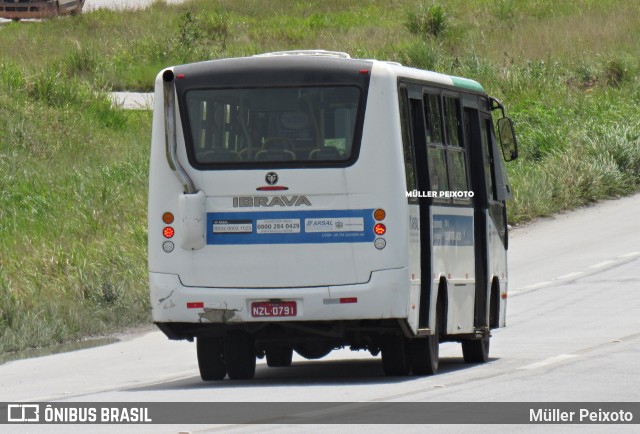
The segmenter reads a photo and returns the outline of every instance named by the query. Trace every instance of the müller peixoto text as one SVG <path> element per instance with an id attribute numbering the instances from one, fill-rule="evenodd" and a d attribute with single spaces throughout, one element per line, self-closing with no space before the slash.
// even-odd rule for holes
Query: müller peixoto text
<path id="1" fill-rule="evenodd" d="M 579 411 L 567 411 L 556 408 L 552 409 L 530 409 L 530 414 L 529 416 L 530 422 L 584 422 L 582 423 L 595 422 L 616 423 L 632 422 L 634 417 L 633 412 L 621 410 L 611 411 L 607 411 L 600 409 L 596 411 L 580 407 Z"/>
<path id="2" fill-rule="evenodd" d="M 474 191 L 425 191 L 411 190 L 406 192 L 406 197 L 419 198 L 469 198 L 474 197 Z"/>

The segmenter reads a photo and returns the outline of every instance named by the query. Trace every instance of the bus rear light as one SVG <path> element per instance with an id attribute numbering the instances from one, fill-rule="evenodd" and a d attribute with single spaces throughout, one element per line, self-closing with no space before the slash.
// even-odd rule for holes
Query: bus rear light
<path id="1" fill-rule="evenodd" d="M 385 225 L 381 223 L 377 223 L 374 227 L 374 231 L 376 235 L 384 235 L 386 232 L 386 227 Z"/>
<path id="2" fill-rule="evenodd" d="M 385 248 L 386 246 L 386 240 L 383 238 L 377 238 L 374 242 L 374 246 L 379 250 L 381 250 Z"/>
<path id="3" fill-rule="evenodd" d="M 162 246 L 164 251 L 167 253 L 171 253 L 174 249 L 175 247 L 173 242 L 169 241 L 165 241 Z"/>
<path id="4" fill-rule="evenodd" d="M 381 221 L 385 219 L 386 215 L 386 214 L 385 210 L 381 209 L 376 209 L 374 212 L 374 217 L 376 221 Z"/>
<path id="5" fill-rule="evenodd" d="M 174 221 L 174 215 L 170 212 L 165 212 L 162 216 L 162 221 L 166 224 L 168 225 L 173 223 Z"/>
<path id="6" fill-rule="evenodd" d="M 163 234 L 165 238 L 171 238 L 175 235 L 175 231 L 172 227 L 168 226 L 163 229 Z"/>
<path id="7" fill-rule="evenodd" d="M 288 190 L 288 187 L 284 186 L 265 186 L 261 187 L 257 187 L 256 190 L 259 191 L 283 191 Z"/>

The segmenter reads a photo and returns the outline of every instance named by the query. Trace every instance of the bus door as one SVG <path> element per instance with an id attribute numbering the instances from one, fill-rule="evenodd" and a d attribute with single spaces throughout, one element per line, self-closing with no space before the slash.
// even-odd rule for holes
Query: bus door
<path id="1" fill-rule="evenodd" d="M 499 310 L 499 290 L 492 291 L 493 277 L 504 279 L 506 271 L 506 258 L 507 238 L 505 201 L 499 199 L 498 190 L 504 183 L 499 182 L 502 175 L 500 170 L 495 170 L 500 163 L 492 133 L 492 121 L 489 115 L 467 107 L 464 111 L 465 136 L 470 144 L 472 182 L 474 186 L 474 218 L 476 223 L 474 234 L 476 249 L 476 288 L 474 322 L 476 328 L 497 327 Z"/>
<path id="2" fill-rule="evenodd" d="M 427 162 L 425 122 L 422 96 L 423 88 L 419 85 L 409 83 L 400 87 L 401 118 L 402 122 L 406 177 L 407 177 L 407 191 L 428 192 L 430 189 Z M 429 314 L 431 294 L 431 260 L 430 253 L 431 249 L 429 211 L 430 199 L 419 193 L 418 197 L 408 197 L 410 236 L 410 256 L 417 267 L 420 278 L 420 294 L 418 328 L 419 335 L 421 329 L 427 329 L 429 325 Z"/>
<path id="3" fill-rule="evenodd" d="M 409 84 L 400 88 L 400 103 L 402 107 L 403 137 L 407 183 L 407 192 L 418 191 L 418 197 L 408 197 L 409 210 L 410 244 L 413 248 L 409 255 L 416 261 L 419 268 L 420 282 L 420 299 L 418 315 L 418 334 L 429 327 L 429 312 L 431 301 L 431 248 L 429 212 L 431 200 L 422 194 L 431 190 L 428 171 L 426 138 L 423 95 L 423 86 L 415 84 Z M 429 333 L 426 329 L 423 333 Z"/>

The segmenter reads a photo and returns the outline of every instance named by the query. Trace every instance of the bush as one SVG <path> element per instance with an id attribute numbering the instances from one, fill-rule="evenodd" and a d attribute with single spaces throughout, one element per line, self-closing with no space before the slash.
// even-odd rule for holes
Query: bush
<path id="1" fill-rule="evenodd" d="M 435 3 L 428 7 L 423 4 L 417 12 L 409 12 L 408 11 L 405 26 L 412 34 L 427 37 L 439 37 L 445 33 L 449 26 L 449 15 L 441 5 Z"/>

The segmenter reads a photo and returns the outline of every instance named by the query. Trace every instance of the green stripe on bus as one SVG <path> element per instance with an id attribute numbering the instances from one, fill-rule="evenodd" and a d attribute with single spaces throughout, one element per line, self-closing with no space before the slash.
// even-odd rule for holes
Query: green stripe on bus
<path id="1" fill-rule="evenodd" d="M 454 86 L 471 90 L 485 93 L 483 87 L 477 82 L 473 80 L 468 79 L 459 77 L 453 77 L 453 76 L 449 78 L 451 78 L 453 82 Z"/>

